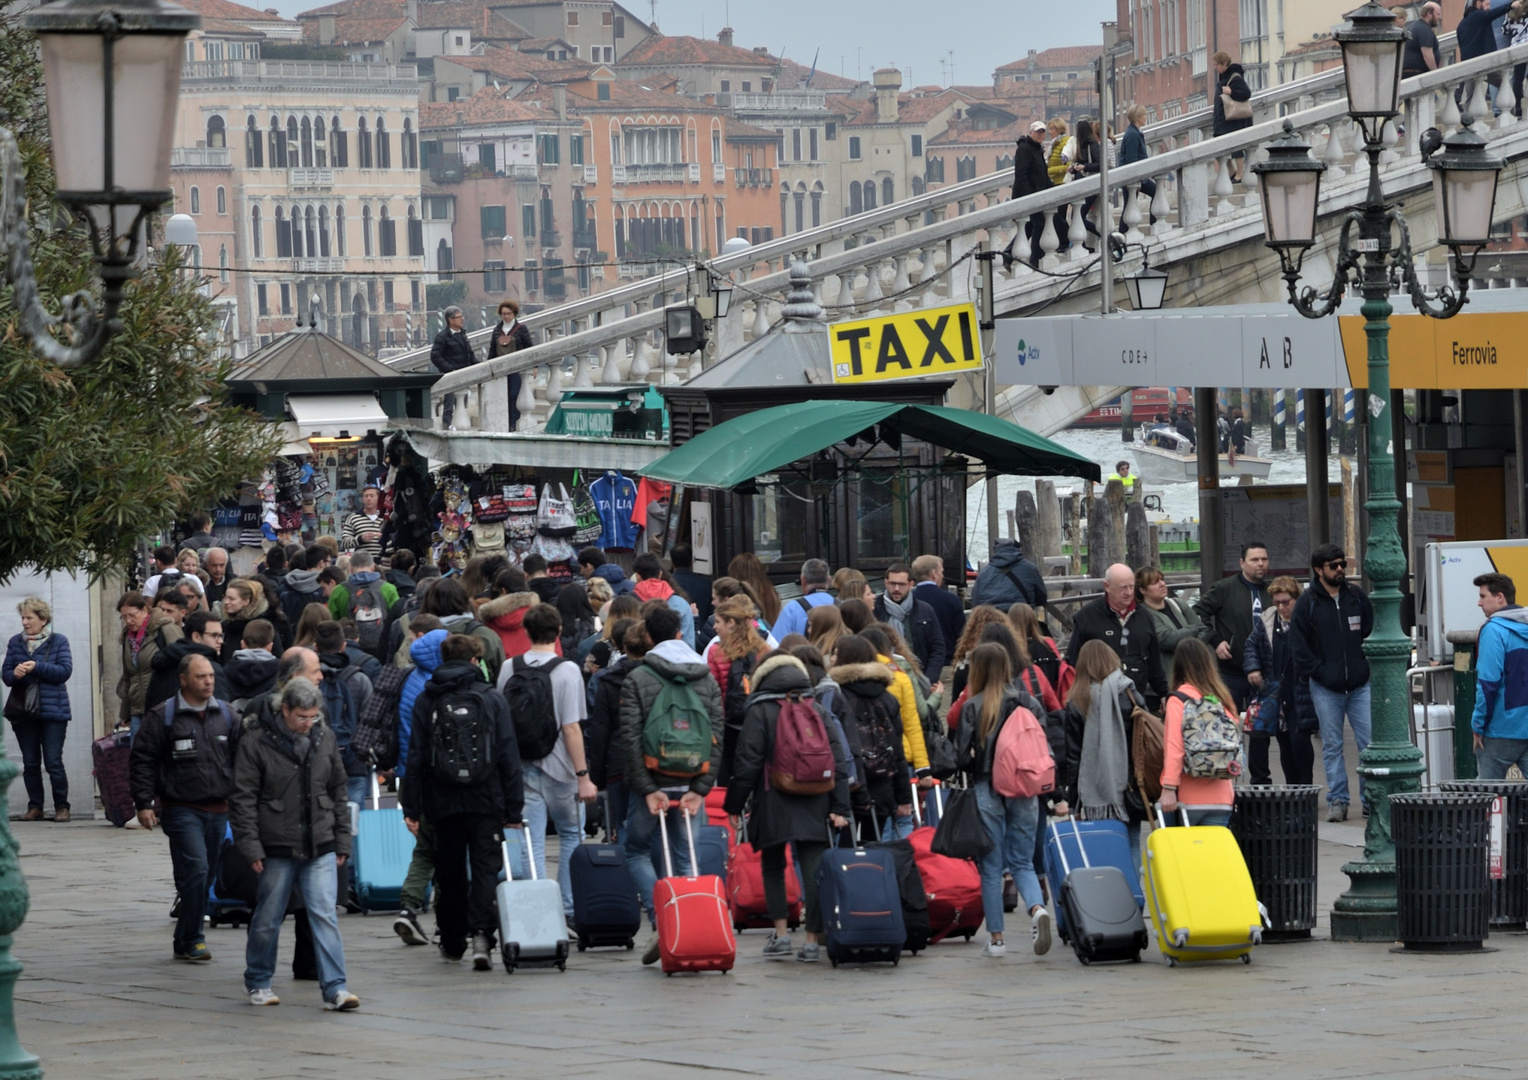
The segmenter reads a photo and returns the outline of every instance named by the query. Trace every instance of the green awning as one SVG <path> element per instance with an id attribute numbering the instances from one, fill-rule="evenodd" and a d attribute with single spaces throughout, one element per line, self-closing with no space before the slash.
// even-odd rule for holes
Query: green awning
<path id="1" fill-rule="evenodd" d="M 1102 471 L 1096 463 L 1006 420 L 966 410 L 936 406 L 862 401 L 820 400 L 777 406 L 741 416 L 707 430 L 640 471 L 643 476 L 678 484 L 728 489 L 744 484 L 853 438 L 865 436 L 872 430 L 884 441 L 902 437 L 920 440 L 955 453 L 979 459 L 987 472 L 1012 475 L 1071 476 L 1100 481 Z"/>

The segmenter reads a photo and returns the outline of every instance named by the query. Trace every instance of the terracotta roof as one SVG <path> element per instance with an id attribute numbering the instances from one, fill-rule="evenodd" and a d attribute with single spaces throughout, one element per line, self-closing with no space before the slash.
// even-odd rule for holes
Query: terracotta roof
<path id="1" fill-rule="evenodd" d="M 204 19 L 209 18 L 244 23 L 252 21 L 265 23 L 292 21 L 277 14 L 270 14 L 264 11 L 225 0 L 182 0 L 181 6 L 202 15 Z"/>
<path id="2" fill-rule="evenodd" d="M 652 66 L 664 68 L 705 65 L 720 65 L 773 67 L 775 62 L 770 56 L 755 53 L 745 48 L 724 45 L 717 41 L 687 36 L 654 36 L 643 42 L 617 63 L 619 67 Z"/>
<path id="3" fill-rule="evenodd" d="M 362 18 L 403 17 L 406 13 L 405 0 L 339 0 L 337 2 L 299 13 L 296 18 L 301 21 L 327 16 Z"/>
<path id="4" fill-rule="evenodd" d="M 776 89 L 781 91 L 806 88 L 805 83 L 810 74 L 812 79 L 811 89 L 827 91 L 845 91 L 852 90 L 861 84 L 857 81 L 827 72 L 820 67 L 813 74 L 810 64 L 801 64 L 789 59 L 782 59 L 778 61 L 780 68 L 776 83 Z"/>
<path id="5" fill-rule="evenodd" d="M 420 130 L 460 129 L 465 127 L 533 122 L 555 119 L 555 114 L 550 110 L 516 100 L 508 99 L 490 87 L 485 87 L 468 99 L 451 102 L 420 103 Z"/>
<path id="6" fill-rule="evenodd" d="M 898 124 L 924 124 L 930 121 L 946 108 L 956 107 L 969 100 L 957 90 L 948 89 L 936 94 L 919 98 L 906 93 L 899 95 Z M 875 99 L 862 99 L 831 95 L 828 99 L 830 107 L 842 110 L 849 115 L 846 126 L 866 126 L 878 123 L 877 105 Z"/>
<path id="7" fill-rule="evenodd" d="M 1287 57 L 1300 56 L 1329 51 L 1338 52 L 1338 44 L 1335 39 L 1328 36 L 1312 39 L 1291 49 L 1286 53 Z"/>
<path id="8" fill-rule="evenodd" d="M 1020 71 L 1029 69 L 1031 65 L 1039 70 L 1073 69 L 1080 70 L 1099 58 L 1101 54 L 1101 46 L 1072 46 L 1047 49 L 1022 59 L 1000 66 L 997 71 Z"/>
<path id="9" fill-rule="evenodd" d="M 487 46 L 481 55 L 443 56 L 435 57 L 437 62 L 445 61 L 458 64 L 472 70 L 505 80 L 563 83 L 585 79 L 595 66 L 582 60 L 553 61 L 534 53 L 526 53 L 514 48 Z"/>
<path id="10" fill-rule="evenodd" d="M 408 20 L 402 17 L 391 16 L 372 18 L 350 17 L 335 18 L 334 38 L 324 45 L 344 46 L 366 45 L 384 41 L 396 32 L 399 28 L 408 24 Z M 304 40 L 310 44 L 319 44 L 320 24 L 315 19 L 303 22 Z"/>
<path id="11" fill-rule="evenodd" d="M 729 140 L 777 142 L 780 136 L 774 131 L 753 125 L 729 117 L 724 120 L 724 129 L 725 137 Z"/>
<path id="12" fill-rule="evenodd" d="M 1011 146 L 1027 133 L 1030 123 L 1040 115 L 1036 113 L 1023 117 L 996 129 L 980 130 L 972 129 L 967 121 L 952 126 L 928 141 L 928 147 L 931 151 L 943 147 L 955 148 L 998 145 Z"/>
<path id="13" fill-rule="evenodd" d="M 250 36 L 260 38 L 265 36 L 263 31 L 252 28 L 245 23 L 216 18 L 203 17 L 201 28 L 204 35 L 209 34 Z"/>
<path id="14" fill-rule="evenodd" d="M 694 99 L 671 93 L 661 92 L 631 81 L 617 80 L 604 84 L 610 86 L 610 100 L 599 100 L 591 97 L 592 87 L 588 94 L 579 89 L 569 89 L 569 105 L 583 111 L 622 111 L 632 109 L 660 110 L 669 112 L 688 113 L 721 114 L 723 110 Z"/>
<path id="15" fill-rule="evenodd" d="M 487 4 L 463 0 L 439 0 L 441 1 L 418 4 L 416 25 L 422 29 L 469 29 L 476 39 L 482 41 L 522 41 L 530 37 L 529 32 L 506 17 L 494 12 Z"/>

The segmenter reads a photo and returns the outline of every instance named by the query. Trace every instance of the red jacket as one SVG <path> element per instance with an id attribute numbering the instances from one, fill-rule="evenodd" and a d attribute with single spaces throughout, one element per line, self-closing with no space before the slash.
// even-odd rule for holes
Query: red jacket
<path id="1" fill-rule="evenodd" d="M 531 648 L 531 641 L 523 626 L 524 617 L 530 608 L 541 602 L 539 596 L 532 591 L 505 595 L 483 603 L 476 613 L 476 618 L 497 633 L 503 645 L 506 660 L 523 654 Z M 560 642 L 556 646 L 557 655 L 562 655 Z"/>

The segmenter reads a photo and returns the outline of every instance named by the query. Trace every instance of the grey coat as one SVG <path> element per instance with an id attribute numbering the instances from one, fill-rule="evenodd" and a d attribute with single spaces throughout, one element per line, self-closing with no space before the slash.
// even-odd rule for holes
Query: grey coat
<path id="1" fill-rule="evenodd" d="M 351 850 L 350 815 L 346 792 L 346 773 L 334 733 L 325 722 L 315 723 L 309 732 L 310 747 L 305 757 L 299 758 L 279 710 L 252 725 L 239 741 L 234 767 L 234 790 L 229 799 L 229 818 L 238 852 L 250 863 L 267 857 L 309 859 L 330 853 L 347 856 Z"/>
<path id="2" fill-rule="evenodd" d="M 1191 638 L 1202 638 L 1205 632 L 1203 624 L 1192 606 L 1169 596 L 1166 600 L 1163 611 L 1158 611 L 1145 604 L 1141 604 L 1150 614 L 1164 660 L 1174 655 L 1178 643 Z"/>

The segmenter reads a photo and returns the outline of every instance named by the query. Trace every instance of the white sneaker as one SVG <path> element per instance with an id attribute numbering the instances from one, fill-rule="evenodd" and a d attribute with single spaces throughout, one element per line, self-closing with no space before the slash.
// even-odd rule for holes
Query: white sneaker
<path id="1" fill-rule="evenodd" d="M 324 1006 L 327 1011 L 352 1011 L 358 1008 L 360 1002 L 359 997 L 345 990 L 341 990 L 332 998 L 326 1001 Z"/>
<path id="2" fill-rule="evenodd" d="M 988 943 L 983 947 L 982 956 L 990 958 L 1000 958 L 1004 956 L 1006 952 L 1006 944 L 1002 941 L 996 941 L 989 939 Z"/>
<path id="3" fill-rule="evenodd" d="M 1035 955 L 1045 955 L 1051 947 L 1051 916 L 1045 908 L 1039 907 L 1031 914 L 1032 924 L 1032 936 Z"/>
<path id="4" fill-rule="evenodd" d="M 274 1006 L 280 1004 L 280 999 L 271 989 L 267 988 L 257 988 L 248 990 L 248 1004 L 255 1006 Z"/>

